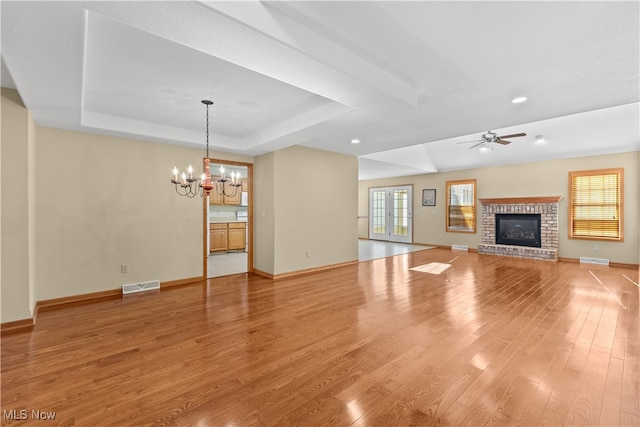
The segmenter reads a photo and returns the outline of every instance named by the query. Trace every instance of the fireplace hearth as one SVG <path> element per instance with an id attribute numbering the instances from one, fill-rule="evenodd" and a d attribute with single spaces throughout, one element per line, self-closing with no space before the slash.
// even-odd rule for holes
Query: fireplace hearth
<path id="1" fill-rule="evenodd" d="M 534 247 L 541 248 L 541 214 L 495 214 L 495 240 L 496 244 Z"/>

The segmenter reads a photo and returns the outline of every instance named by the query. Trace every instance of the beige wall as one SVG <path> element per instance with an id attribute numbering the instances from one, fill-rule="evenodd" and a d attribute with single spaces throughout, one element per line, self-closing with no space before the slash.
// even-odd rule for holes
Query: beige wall
<path id="1" fill-rule="evenodd" d="M 1 227 L 0 238 L 1 322 L 30 318 L 35 298 L 33 262 L 34 214 L 33 175 L 30 171 L 34 156 L 33 150 L 35 127 L 31 115 L 24 107 L 21 99 L 16 91 L 3 88 L 1 110 L 2 127 L 1 158 Z"/>
<path id="2" fill-rule="evenodd" d="M 37 154 L 37 229 L 36 244 L 38 300 L 48 299 L 117 288 L 124 284 L 152 280 L 168 281 L 202 275 L 202 201 L 177 196 L 170 182 L 170 170 L 174 165 L 201 164 L 202 151 L 198 150 L 41 127 L 39 131 Z M 127 263 L 129 272 L 122 275 L 120 266 Z"/>
<path id="3" fill-rule="evenodd" d="M 124 284 L 151 280 L 168 281 L 202 276 L 203 269 L 203 201 L 199 198 L 190 199 L 176 195 L 169 171 L 175 166 L 182 170 L 191 163 L 198 172 L 202 166 L 203 150 L 47 128 L 41 128 L 38 135 L 37 166 L 37 279 L 39 300 L 117 288 Z M 249 162 L 253 159 L 233 156 L 232 160 Z M 212 153 L 210 157 L 229 159 L 221 153 Z M 128 273 L 121 273 L 121 264 L 128 265 Z"/>
<path id="4" fill-rule="evenodd" d="M 275 153 L 270 153 L 256 157 L 254 171 L 254 264 L 254 268 L 258 270 L 272 274 L 274 273 L 275 217 L 276 212 L 274 190 L 274 183 Z"/>
<path id="5" fill-rule="evenodd" d="M 28 202 L 29 210 L 28 214 L 29 246 L 29 305 L 32 315 L 38 297 L 36 283 L 36 267 L 37 263 L 36 248 L 36 208 L 37 204 L 36 193 L 36 151 L 38 128 L 30 112 L 28 112 L 28 165 L 26 173 L 28 178 Z"/>
<path id="6" fill-rule="evenodd" d="M 606 258 L 613 262 L 636 264 L 639 258 L 639 210 L 640 196 L 638 192 L 639 172 L 639 155 L 635 152 L 586 157 L 487 168 L 419 175 L 389 179 L 362 181 L 359 186 L 358 215 L 368 217 L 368 188 L 378 186 L 401 185 L 414 185 L 414 243 L 446 245 L 460 244 L 475 248 L 481 241 L 481 229 L 474 234 L 445 232 L 445 184 L 446 180 L 477 179 L 477 198 L 540 196 L 564 196 L 559 204 L 560 240 L 559 257 L 576 258 L 583 256 Z M 567 225 L 568 221 L 567 199 L 569 171 L 608 168 L 623 167 L 625 184 L 624 199 L 624 242 L 591 241 L 568 239 Z M 437 192 L 437 203 L 435 207 L 423 207 L 421 203 L 422 189 L 435 188 Z M 359 237 L 367 238 L 368 219 L 361 219 L 359 226 Z M 594 251 L 594 244 L 599 244 L 600 251 Z M 478 202 L 477 214 L 479 219 L 481 206 Z"/>
<path id="7" fill-rule="evenodd" d="M 260 169 L 256 190 L 256 229 L 264 235 L 272 232 L 262 229 L 261 225 L 272 227 L 273 232 L 266 237 L 273 240 L 269 247 L 257 246 L 256 257 L 256 268 L 274 275 L 323 266 L 358 260 L 357 237 L 357 158 L 340 154 L 298 146 L 294 146 L 256 158 L 256 170 Z M 272 181 L 272 186 L 264 185 Z M 270 249 L 274 254 L 266 253 Z"/>

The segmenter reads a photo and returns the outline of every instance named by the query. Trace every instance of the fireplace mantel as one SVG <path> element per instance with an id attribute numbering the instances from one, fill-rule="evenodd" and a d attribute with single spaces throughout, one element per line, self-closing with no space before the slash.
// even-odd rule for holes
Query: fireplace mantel
<path id="1" fill-rule="evenodd" d="M 484 198 L 478 199 L 483 205 L 496 204 L 526 204 L 549 203 L 558 203 L 563 196 L 543 196 L 541 197 L 529 197 L 507 198 Z"/>

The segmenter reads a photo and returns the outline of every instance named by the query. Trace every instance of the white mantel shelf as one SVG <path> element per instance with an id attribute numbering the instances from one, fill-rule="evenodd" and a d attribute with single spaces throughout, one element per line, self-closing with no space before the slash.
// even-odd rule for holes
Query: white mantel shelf
<path id="1" fill-rule="evenodd" d="M 563 196 L 543 196 L 539 197 L 528 197 L 506 198 L 484 198 L 478 199 L 483 205 L 496 204 L 527 204 L 550 203 L 557 203 L 561 200 Z"/>

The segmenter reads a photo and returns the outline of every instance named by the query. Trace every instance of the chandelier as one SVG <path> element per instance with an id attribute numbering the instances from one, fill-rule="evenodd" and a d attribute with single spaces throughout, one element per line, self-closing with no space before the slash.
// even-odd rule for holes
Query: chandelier
<path id="1" fill-rule="evenodd" d="M 227 178 L 225 172 L 223 164 L 220 168 L 220 177 L 212 178 L 210 172 L 209 145 L 209 106 L 214 103 L 209 100 L 202 100 L 201 102 L 206 105 L 206 156 L 204 160 L 205 169 L 200 178 L 196 178 L 193 173 L 193 168 L 190 164 L 186 171 L 180 174 L 176 166 L 172 170 L 173 176 L 171 180 L 175 187 L 176 192 L 181 196 L 185 196 L 191 198 L 198 196 L 202 197 L 206 194 L 208 197 L 213 189 L 219 194 L 231 197 L 236 195 L 241 184 L 239 172 L 231 172 L 231 178 Z M 233 193 L 227 195 L 225 187 L 229 187 L 233 188 Z"/>

